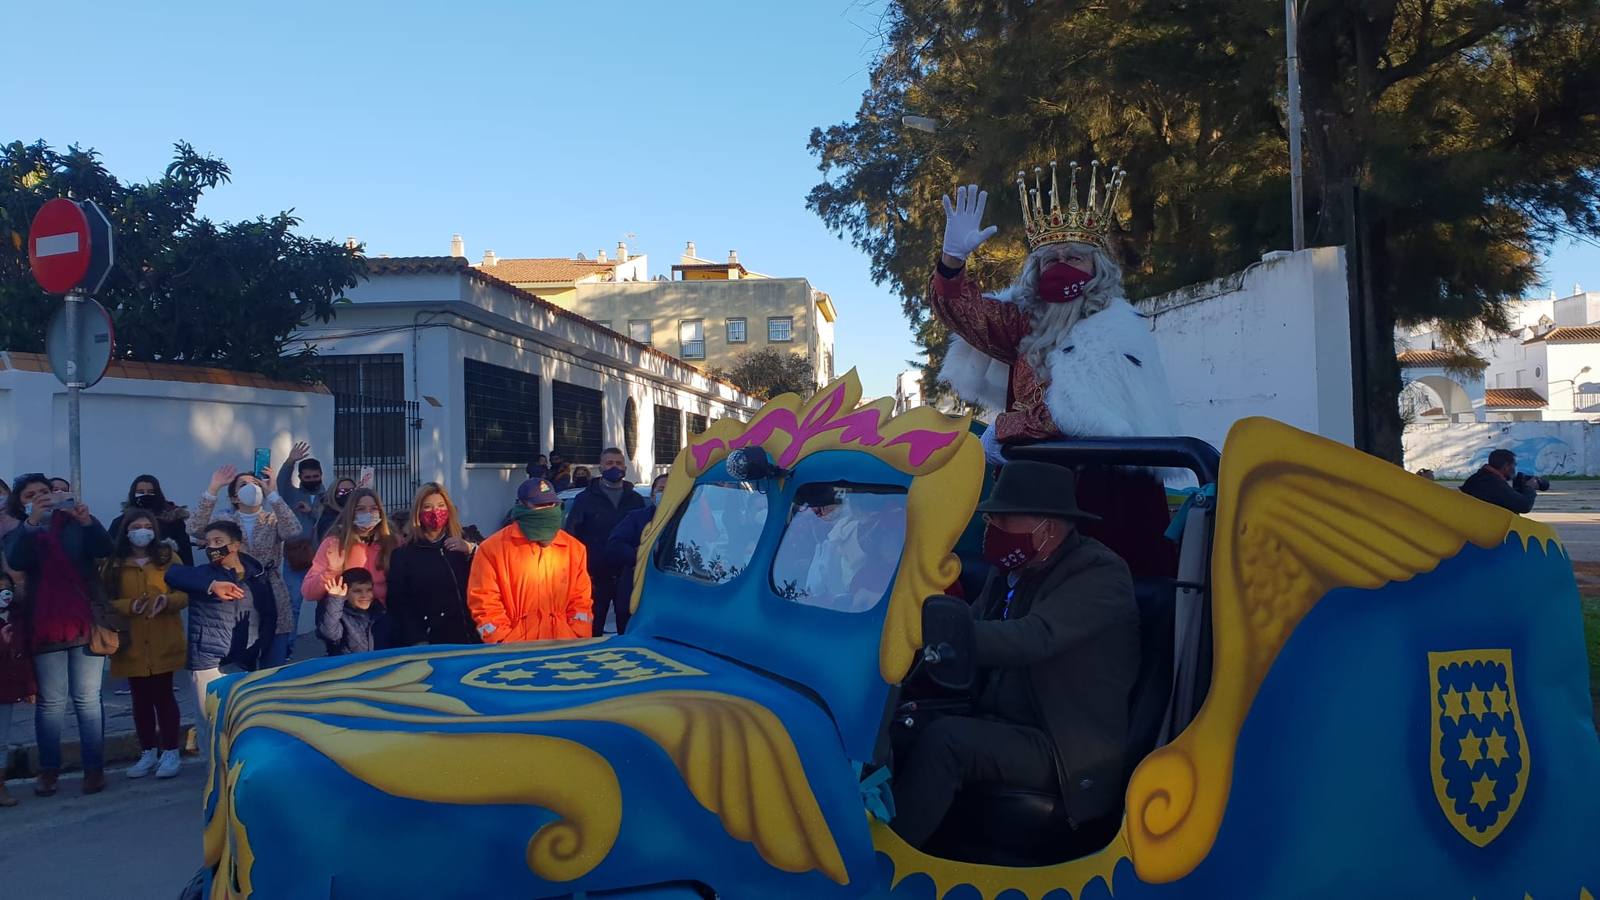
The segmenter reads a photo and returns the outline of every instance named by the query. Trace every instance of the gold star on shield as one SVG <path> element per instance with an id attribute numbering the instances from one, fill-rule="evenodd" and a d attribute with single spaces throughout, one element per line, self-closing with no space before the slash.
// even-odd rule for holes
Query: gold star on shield
<path id="1" fill-rule="evenodd" d="M 540 664 L 542 668 L 553 672 L 570 671 L 574 671 L 582 668 L 578 664 L 560 661 L 551 661 Z"/>
<path id="2" fill-rule="evenodd" d="M 1475 716 L 1483 716 L 1487 711 L 1487 707 L 1485 703 L 1485 692 L 1476 688 L 1474 688 L 1466 692 L 1467 707 L 1469 713 Z"/>
<path id="3" fill-rule="evenodd" d="M 554 678 L 566 681 L 591 680 L 599 676 L 594 673 L 583 671 L 564 671 L 554 674 Z"/>
<path id="4" fill-rule="evenodd" d="M 1473 783 L 1473 792 L 1469 802 L 1479 806 L 1481 810 L 1485 810 L 1495 799 L 1494 791 L 1496 782 L 1486 773 Z"/>
<path id="5" fill-rule="evenodd" d="M 1509 712 L 1508 697 L 1507 691 L 1502 687 L 1496 687 L 1487 693 L 1489 704 L 1489 711 L 1498 714 L 1503 715 Z"/>
<path id="6" fill-rule="evenodd" d="M 1460 752 L 1460 758 L 1469 768 L 1482 758 L 1482 739 L 1470 733 L 1459 740 Z"/>
<path id="7" fill-rule="evenodd" d="M 1448 688 L 1443 697 L 1444 715 L 1451 719 L 1452 724 L 1457 724 L 1460 718 L 1466 714 L 1463 702 L 1463 695 L 1455 690 L 1453 686 Z"/>
<path id="8" fill-rule="evenodd" d="M 1505 748 L 1506 737 L 1496 731 L 1485 739 L 1486 748 L 1483 756 L 1498 765 L 1510 755 Z"/>

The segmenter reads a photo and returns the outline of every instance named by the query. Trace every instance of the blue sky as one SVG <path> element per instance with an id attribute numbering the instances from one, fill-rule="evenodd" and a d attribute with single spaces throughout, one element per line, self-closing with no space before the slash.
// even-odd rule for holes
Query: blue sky
<path id="1" fill-rule="evenodd" d="M 355 235 L 376 255 L 447 254 L 451 233 L 462 233 L 473 260 L 490 248 L 502 257 L 589 254 L 626 238 L 632 252 L 648 252 L 654 272 L 664 273 L 689 239 L 709 258 L 737 249 L 745 265 L 768 274 L 807 277 L 838 306 L 837 360 L 860 371 L 869 395 L 892 393 L 894 376 L 916 352 L 895 296 L 871 281 L 865 256 L 831 234 L 803 203 L 819 174 L 805 144 L 811 128 L 850 119 L 858 105 L 876 43 L 878 0 L 814 0 L 745 3 L 303 3 L 57 3 L 49 16 L 74 24 L 71 39 L 8 40 L 8 70 L 24 79 L 0 107 L 0 137 L 95 147 L 118 177 L 137 180 L 160 174 L 177 139 L 228 161 L 235 180 L 208 197 L 202 212 L 227 221 L 294 207 L 309 233 L 337 239 Z M 1591 246 L 1559 250 L 1546 268 L 1550 283 L 1563 295 L 1578 281 L 1600 289 L 1600 251 Z"/>

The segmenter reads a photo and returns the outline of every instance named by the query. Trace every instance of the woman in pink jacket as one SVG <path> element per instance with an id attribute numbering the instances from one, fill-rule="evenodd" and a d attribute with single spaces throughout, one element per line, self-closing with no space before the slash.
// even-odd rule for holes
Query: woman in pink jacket
<path id="1" fill-rule="evenodd" d="M 380 603 L 386 602 L 388 560 L 397 542 L 379 496 L 372 489 L 362 488 L 352 493 L 345 501 L 339 519 L 319 547 L 302 583 L 302 594 L 305 600 L 320 601 L 326 597 L 325 579 L 330 575 L 337 576 L 352 568 L 364 568 L 373 576 L 375 597 Z"/>

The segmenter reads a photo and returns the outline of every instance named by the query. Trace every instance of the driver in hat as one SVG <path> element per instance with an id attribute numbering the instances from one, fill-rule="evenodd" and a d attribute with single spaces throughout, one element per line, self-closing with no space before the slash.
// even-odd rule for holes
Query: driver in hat
<path id="1" fill-rule="evenodd" d="M 983 556 L 994 568 L 973 607 L 979 694 L 972 714 L 935 719 L 917 738 L 894 777 L 895 829 L 909 844 L 921 848 L 935 832 L 962 785 L 989 781 L 1059 795 L 1075 828 L 1120 814 L 1126 764 L 1130 697 L 1140 666 L 1139 614 L 1128 566 L 1121 557 L 1077 530 L 1077 524 L 1096 519 L 1077 507 L 1075 475 L 1065 467 L 1035 461 L 1014 461 L 1003 468 L 991 496 L 977 507 L 985 522 Z"/>

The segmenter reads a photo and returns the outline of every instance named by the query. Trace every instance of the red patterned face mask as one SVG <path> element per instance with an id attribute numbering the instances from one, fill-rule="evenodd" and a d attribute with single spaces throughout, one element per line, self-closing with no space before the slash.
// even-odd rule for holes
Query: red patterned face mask
<path id="1" fill-rule="evenodd" d="M 442 530 L 448 523 L 448 511 L 444 509 L 432 509 L 422 511 L 418 518 L 426 530 Z"/>
<path id="2" fill-rule="evenodd" d="M 1092 279 L 1093 275 L 1065 262 L 1058 262 L 1048 267 L 1041 275 L 1039 281 L 1039 298 L 1049 303 L 1063 303 L 1075 301 L 1082 297 L 1085 285 Z"/>

